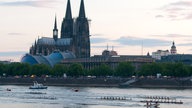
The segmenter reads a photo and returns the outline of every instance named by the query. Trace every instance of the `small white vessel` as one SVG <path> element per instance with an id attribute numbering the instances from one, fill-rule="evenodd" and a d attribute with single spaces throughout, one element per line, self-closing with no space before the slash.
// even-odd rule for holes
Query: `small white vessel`
<path id="1" fill-rule="evenodd" d="M 36 81 L 33 82 L 34 84 L 28 88 L 31 89 L 47 89 L 47 86 L 45 86 L 42 84 L 40 84 Z"/>

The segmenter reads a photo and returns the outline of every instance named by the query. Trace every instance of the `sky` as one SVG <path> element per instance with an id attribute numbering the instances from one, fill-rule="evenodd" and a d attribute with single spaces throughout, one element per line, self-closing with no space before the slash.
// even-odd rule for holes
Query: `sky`
<path id="1" fill-rule="evenodd" d="M 111 50 L 113 45 L 115 51 L 117 51 L 119 55 L 145 55 L 149 52 L 150 54 L 158 50 L 169 50 L 174 40 L 177 48 L 177 52 L 181 54 L 192 54 L 192 7 L 192 0 L 84 0 L 85 4 L 86 16 L 91 20 L 90 24 L 91 40 L 91 55 L 99 55 L 107 48 L 107 44 L 109 46 L 109 50 Z M 52 37 L 52 32 L 54 25 L 54 21 L 55 15 L 57 16 L 58 28 L 60 30 L 62 21 L 65 15 L 67 0 L 0 0 L 0 60 L 20 61 L 22 56 L 29 52 L 29 49 L 36 39 L 43 37 Z M 80 0 L 71 0 L 72 14 L 75 19 L 78 15 L 80 6 Z"/>

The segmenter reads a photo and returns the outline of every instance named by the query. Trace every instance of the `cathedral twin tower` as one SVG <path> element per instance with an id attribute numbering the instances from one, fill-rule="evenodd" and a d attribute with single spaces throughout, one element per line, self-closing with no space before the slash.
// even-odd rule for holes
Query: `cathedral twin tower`
<path id="1" fill-rule="evenodd" d="M 53 31 L 53 38 L 43 37 L 39 39 L 36 41 L 35 42 L 30 49 L 30 54 L 35 55 L 39 54 L 44 55 L 48 55 L 56 50 L 62 51 L 62 52 L 66 51 L 70 51 L 74 53 L 75 54 L 77 58 L 86 58 L 90 57 L 90 40 L 89 35 L 90 37 L 89 28 L 89 23 L 85 13 L 84 0 L 81 0 L 79 15 L 76 19 L 73 19 L 72 16 L 70 0 L 68 0 L 67 4 L 66 13 L 61 26 L 61 36 L 62 37 L 58 38 L 58 33 L 56 17 L 55 19 L 55 23 Z"/>

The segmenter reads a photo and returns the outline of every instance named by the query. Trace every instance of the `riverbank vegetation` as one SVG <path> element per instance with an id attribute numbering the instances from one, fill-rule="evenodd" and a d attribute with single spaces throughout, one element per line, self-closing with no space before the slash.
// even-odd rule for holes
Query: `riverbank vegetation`
<path id="1" fill-rule="evenodd" d="M 93 68 L 89 70 L 84 69 L 82 65 L 76 63 L 69 66 L 68 67 L 64 65 L 60 64 L 55 65 L 54 67 L 50 67 L 46 65 L 42 64 L 31 65 L 27 64 L 18 63 L 4 64 L 0 64 L 0 76 L 5 76 L 3 77 L 12 76 L 30 76 L 34 75 L 39 77 L 47 75 L 49 76 L 58 77 L 63 77 L 63 75 L 74 77 L 86 76 L 90 76 L 101 77 L 106 76 L 111 77 L 109 76 L 122 77 L 141 76 L 156 76 L 157 74 L 161 74 L 162 76 L 179 77 L 187 77 L 192 75 L 192 66 L 181 64 L 183 63 L 154 63 L 146 64 L 142 65 L 139 69 L 136 70 L 134 66 L 131 63 L 127 62 L 122 62 L 114 69 L 110 68 L 110 66 L 103 64 L 97 67 Z"/>

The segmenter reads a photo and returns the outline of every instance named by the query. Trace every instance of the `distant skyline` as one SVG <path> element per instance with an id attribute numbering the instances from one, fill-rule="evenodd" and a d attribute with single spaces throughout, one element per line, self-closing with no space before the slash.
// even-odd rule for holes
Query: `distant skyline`
<path id="1" fill-rule="evenodd" d="M 192 29 L 191 31 L 192 25 L 192 0 L 84 0 L 85 6 L 86 15 L 91 21 L 90 25 L 91 41 L 91 55 L 98 55 L 102 53 L 102 51 L 106 49 L 108 44 L 110 49 L 112 49 L 112 45 L 119 55 L 145 55 L 149 52 L 150 54 L 158 49 L 163 50 L 170 50 L 173 41 L 175 41 L 176 46 L 178 51 L 177 52 L 181 54 L 192 54 Z M 54 22 L 55 14 L 57 15 L 57 19 L 59 32 L 60 37 L 61 23 L 65 15 L 66 7 L 67 0 L 0 0 L 0 11 L 1 15 L 0 26 L 0 44 L 0 60 L 6 60 L 19 61 L 24 54 L 29 52 L 30 47 L 38 37 L 52 37 L 52 31 L 54 26 Z M 80 4 L 80 0 L 71 0 L 71 5 L 72 9 L 73 17 L 77 17 L 78 15 Z"/>

